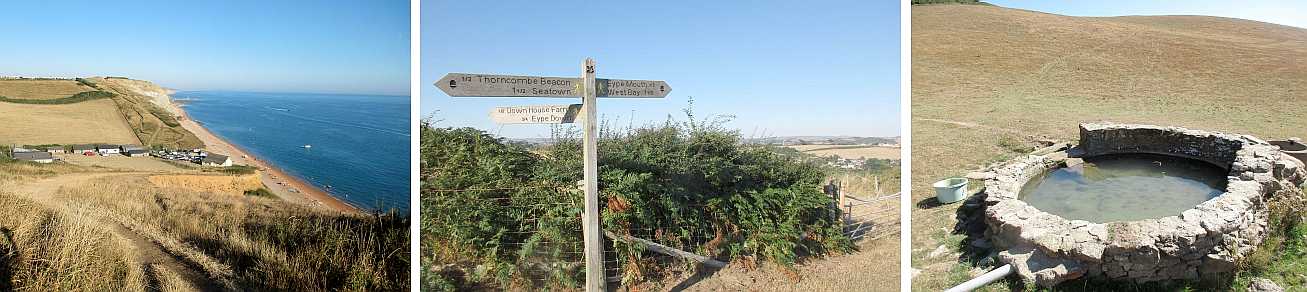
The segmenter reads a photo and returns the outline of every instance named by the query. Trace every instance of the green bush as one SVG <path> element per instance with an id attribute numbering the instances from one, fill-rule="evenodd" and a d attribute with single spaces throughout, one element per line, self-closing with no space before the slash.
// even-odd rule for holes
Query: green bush
<path id="1" fill-rule="evenodd" d="M 275 196 L 272 192 L 265 188 L 260 188 L 253 190 L 248 190 L 244 192 L 244 195 L 249 196 L 261 197 L 270 198 L 275 198 Z"/>
<path id="2" fill-rule="evenodd" d="M 804 257 L 851 251 L 852 243 L 842 235 L 829 197 L 818 191 L 824 175 L 819 165 L 772 152 L 764 147 L 743 146 L 738 133 L 692 120 L 686 123 L 669 123 L 605 135 L 599 140 L 599 183 L 603 230 L 655 241 L 665 245 L 721 259 L 732 259 L 747 256 L 790 266 Z M 573 135 L 564 135 L 537 153 L 472 128 L 434 128 L 425 122 L 420 131 L 423 260 L 427 265 L 452 264 L 478 268 L 471 281 L 491 280 L 505 286 L 523 285 L 524 281 L 543 279 L 549 286 L 576 287 L 584 275 L 580 265 L 557 265 L 581 262 L 580 224 L 581 196 L 574 183 L 582 178 L 581 142 Z M 666 265 L 638 246 L 615 242 L 607 260 L 621 260 L 625 279 L 636 281 Z M 552 265 L 552 269 L 532 269 Z"/>
<path id="3" fill-rule="evenodd" d="M 76 78 L 75 80 L 81 84 L 88 87 L 96 89 L 100 89 L 98 85 L 94 82 L 88 79 L 82 78 Z"/>
<path id="4" fill-rule="evenodd" d="M 75 94 L 71 96 L 55 99 L 19 99 L 0 96 L 0 101 L 13 103 L 28 104 L 70 104 L 99 99 L 110 98 L 114 96 L 114 94 L 106 91 L 100 91 L 88 91 Z"/>
<path id="5" fill-rule="evenodd" d="M 145 105 L 150 113 L 161 121 L 161 122 L 170 127 L 180 127 L 181 125 L 175 116 L 161 108 L 153 104 L 147 104 Z"/>
<path id="6" fill-rule="evenodd" d="M 253 166 L 243 165 L 233 165 L 233 166 L 210 168 L 202 170 L 208 172 L 218 172 L 226 174 L 235 175 L 243 175 L 254 174 L 257 170 L 257 168 Z"/>

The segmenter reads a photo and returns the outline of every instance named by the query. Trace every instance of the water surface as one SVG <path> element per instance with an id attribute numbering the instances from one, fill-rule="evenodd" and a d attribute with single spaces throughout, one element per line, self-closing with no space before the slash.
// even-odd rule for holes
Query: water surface
<path id="1" fill-rule="evenodd" d="M 1076 219 L 1102 223 L 1108 222 L 1142 220 L 1176 215 L 1224 192 L 1227 172 L 1221 168 L 1202 161 L 1160 155 L 1142 154 L 1100 156 L 1088 159 L 1083 164 L 1055 169 L 1033 178 L 1023 187 L 1019 195 L 1020 199 L 1043 211 L 1069 219 Z"/>
<path id="2" fill-rule="evenodd" d="M 190 117 L 221 137 L 287 172 L 321 188 L 352 205 L 368 209 L 397 209 L 406 213 L 409 207 L 410 158 L 409 145 L 409 96 L 395 96 L 293 93 L 267 93 L 212 91 L 177 92 L 174 97 L 185 102 L 184 106 Z"/>

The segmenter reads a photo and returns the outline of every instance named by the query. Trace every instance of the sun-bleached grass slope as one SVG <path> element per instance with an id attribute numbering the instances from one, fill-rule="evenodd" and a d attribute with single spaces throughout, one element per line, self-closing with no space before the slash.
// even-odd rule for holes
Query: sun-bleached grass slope
<path id="1" fill-rule="evenodd" d="M 1307 29 L 1236 19 L 1200 16 L 1075 17 L 982 5 L 928 5 L 912 7 L 912 49 L 913 203 L 930 206 L 932 181 L 965 174 L 970 170 L 1028 151 L 1036 139 L 1047 138 L 1070 141 L 1077 139 L 1077 123 L 1104 120 L 1177 126 L 1255 135 L 1267 139 L 1307 136 L 1307 64 Z M 913 267 L 920 270 L 913 287 L 924 291 L 945 289 L 977 274 L 969 265 L 958 263 L 954 253 L 929 257 L 938 247 L 957 245 L 960 238 L 950 236 L 956 205 L 913 209 Z"/>
<path id="2" fill-rule="evenodd" d="M 62 235 L 101 236 L 95 240 L 77 240 L 82 246 L 52 241 L 43 249 L 59 248 L 84 254 L 101 250 L 130 255 L 142 243 L 111 244 L 125 240 L 102 231 L 118 226 L 193 267 L 203 278 L 201 284 L 245 290 L 371 291 L 384 290 L 408 290 L 408 219 L 388 215 L 354 215 L 314 210 L 269 198 L 195 191 L 179 187 L 156 187 L 147 180 L 145 174 L 108 172 L 104 170 L 60 164 L 44 165 L 0 162 L 0 189 L 25 189 L 33 183 L 59 183 L 59 187 L 47 193 L 0 193 L 0 200 L 26 200 L 25 205 L 5 204 L 19 206 L 1 216 L 18 216 L 11 220 L 0 220 L 0 228 L 45 230 Z M 150 271 L 142 278 L 159 285 L 184 290 L 192 285 L 173 270 L 127 261 L 116 261 L 112 264 L 92 260 L 105 257 L 46 257 L 39 261 L 79 267 L 121 268 L 130 271 Z M 54 209 L 79 210 L 66 220 L 93 227 L 98 233 L 28 218 L 42 214 L 30 206 Z M 68 281 L 64 290 L 105 290 L 97 287 L 133 287 L 138 281 L 126 276 L 103 276 L 102 282 Z M 68 280 L 39 272 L 19 281 L 0 281 L 0 285 L 21 285 Z M 40 271 L 28 266 L 5 263 L 0 268 L 15 271 Z M 94 175 L 79 182 L 67 178 L 80 175 Z M 106 283 L 111 286 L 91 286 Z"/>
<path id="3" fill-rule="evenodd" d="M 42 79 L 38 80 L 26 79 L 0 79 L 0 96 L 18 99 L 41 99 L 45 100 L 63 98 L 71 96 L 78 93 L 96 90 L 75 80 L 48 80 Z"/>
<path id="4" fill-rule="evenodd" d="M 0 102 L 0 144 L 31 144 L 35 145 L 50 144 L 80 144 L 99 143 L 140 144 L 127 123 L 123 121 L 114 102 L 108 99 L 101 99 L 71 104 L 52 105 L 34 104 L 23 104 Z"/>

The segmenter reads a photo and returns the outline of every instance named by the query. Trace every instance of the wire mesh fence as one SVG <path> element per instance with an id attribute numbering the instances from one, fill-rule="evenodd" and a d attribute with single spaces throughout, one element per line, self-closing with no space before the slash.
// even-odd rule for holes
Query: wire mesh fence
<path id="1" fill-rule="evenodd" d="M 873 194 L 869 196 L 862 196 L 846 192 L 844 182 L 840 180 L 831 180 L 823 190 L 831 196 L 839 212 L 839 217 L 844 235 L 857 242 L 865 240 L 873 240 L 899 233 L 899 202 L 902 193 L 886 194 Z"/>
<path id="2" fill-rule="evenodd" d="M 583 194 L 576 186 L 545 185 L 447 189 L 425 188 L 424 207 L 441 211 L 424 213 L 424 240 L 435 240 L 435 244 L 424 244 L 445 255 L 443 267 L 461 266 L 469 273 L 481 273 L 504 286 L 525 288 L 560 287 L 579 287 L 584 283 L 585 259 L 582 229 Z M 724 248 L 726 241 L 747 241 L 747 231 L 714 223 L 714 205 L 642 201 L 643 206 L 631 206 L 618 196 L 609 194 L 602 201 L 604 241 L 603 257 L 605 276 L 610 285 L 624 285 L 645 280 L 663 268 L 681 263 L 689 265 L 724 264 L 715 258 L 731 253 Z M 864 197 L 840 191 L 839 182 L 834 180 L 834 192 L 827 191 L 835 203 L 827 209 L 839 221 L 842 234 L 856 242 L 898 233 L 897 194 Z M 809 236 L 798 229 L 793 236 L 797 238 Z M 639 216 L 637 220 L 622 216 Z"/>

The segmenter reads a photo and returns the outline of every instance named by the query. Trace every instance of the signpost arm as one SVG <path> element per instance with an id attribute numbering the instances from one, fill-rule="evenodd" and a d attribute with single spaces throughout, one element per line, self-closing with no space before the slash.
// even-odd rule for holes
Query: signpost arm
<path id="1" fill-rule="evenodd" d="M 584 247 L 586 266 L 586 291 L 593 292 L 605 292 L 606 281 L 604 271 L 603 249 L 600 223 L 599 202 L 597 176 L 597 121 L 595 71 L 595 61 L 587 57 L 582 66 L 582 90 L 583 106 L 585 114 L 584 119 L 584 199 L 583 227 Z"/>

